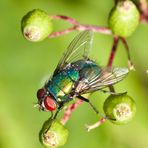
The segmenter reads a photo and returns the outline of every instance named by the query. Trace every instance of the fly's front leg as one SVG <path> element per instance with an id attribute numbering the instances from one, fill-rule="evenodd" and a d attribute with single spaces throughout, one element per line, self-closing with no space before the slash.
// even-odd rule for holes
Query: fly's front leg
<path id="1" fill-rule="evenodd" d="M 53 118 L 55 120 L 59 112 L 62 110 L 63 106 L 64 105 L 62 105 L 58 107 L 58 109 L 54 115 Z"/>

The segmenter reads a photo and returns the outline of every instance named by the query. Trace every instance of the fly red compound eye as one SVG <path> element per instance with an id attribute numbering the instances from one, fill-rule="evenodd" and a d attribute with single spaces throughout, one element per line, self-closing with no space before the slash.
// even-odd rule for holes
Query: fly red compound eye
<path id="1" fill-rule="evenodd" d="M 56 104 L 54 100 L 49 96 L 47 96 L 44 100 L 44 104 L 46 109 L 50 111 L 52 111 L 56 109 Z"/>
<path id="2" fill-rule="evenodd" d="M 39 89 L 37 92 L 37 97 L 39 100 L 43 98 L 44 98 L 45 94 L 45 93 L 44 89 Z"/>

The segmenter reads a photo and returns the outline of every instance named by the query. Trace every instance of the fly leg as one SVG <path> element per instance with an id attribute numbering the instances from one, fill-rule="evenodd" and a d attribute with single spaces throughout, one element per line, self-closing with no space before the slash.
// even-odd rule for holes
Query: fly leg
<path id="1" fill-rule="evenodd" d="M 106 116 L 98 111 L 94 105 L 90 102 L 91 101 L 81 96 L 78 96 L 78 99 L 82 100 L 88 103 L 95 112 L 97 114 L 104 118 L 106 118 Z"/>
<path id="2" fill-rule="evenodd" d="M 53 118 L 53 120 L 55 120 L 58 114 L 62 109 L 62 107 L 58 108 L 58 109 L 54 115 Z"/>
<path id="3" fill-rule="evenodd" d="M 88 103 L 89 103 L 89 104 L 95 112 L 97 114 L 101 116 L 102 117 L 99 121 L 94 124 L 90 125 L 86 125 L 86 128 L 88 132 L 93 129 L 96 128 L 105 122 L 107 118 L 104 114 L 100 113 L 96 108 L 90 101 L 90 100 L 87 99 L 81 96 L 78 96 L 78 99 L 82 100 Z"/>
<path id="4" fill-rule="evenodd" d="M 97 122 L 91 125 L 86 125 L 86 128 L 88 132 L 93 129 L 96 128 L 104 123 L 107 119 L 111 120 L 115 120 L 116 119 L 111 119 L 109 118 L 105 115 L 99 112 L 96 108 L 90 101 L 90 100 L 87 99 L 81 96 L 78 96 L 78 99 L 82 100 L 88 103 L 89 103 L 89 104 L 96 113 L 97 114 L 101 116 L 102 118 Z"/>
<path id="5" fill-rule="evenodd" d="M 58 109 L 55 114 L 54 113 L 53 119 L 57 119 L 56 118 L 58 114 L 63 108 L 65 104 L 66 103 L 70 101 L 71 99 L 72 101 L 72 97 L 68 94 L 67 96 L 66 94 L 65 100 L 61 102 L 60 103 Z"/>
<path id="6" fill-rule="evenodd" d="M 60 105 L 58 109 L 55 113 L 54 115 L 52 111 L 51 113 L 51 117 L 47 120 L 51 121 L 45 132 L 46 134 L 48 132 L 52 124 L 56 118 L 58 114 L 61 110 L 63 106 L 64 105 Z"/>
<path id="7" fill-rule="evenodd" d="M 117 95 L 126 94 L 128 92 L 118 93 L 116 92 L 114 87 L 115 86 L 111 85 L 107 87 L 109 87 L 109 90 L 104 90 L 102 89 L 98 90 L 104 93 L 108 93 L 113 95 Z"/>
<path id="8" fill-rule="evenodd" d="M 128 92 L 119 93 L 106 90 L 98 90 L 104 93 L 108 93 L 114 95 L 118 95 L 123 94 Z"/>

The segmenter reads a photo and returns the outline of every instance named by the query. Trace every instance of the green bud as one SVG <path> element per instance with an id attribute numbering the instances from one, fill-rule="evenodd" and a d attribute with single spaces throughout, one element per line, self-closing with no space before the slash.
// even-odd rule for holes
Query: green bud
<path id="1" fill-rule="evenodd" d="M 52 32 L 52 26 L 51 19 L 48 15 L 47 13 L 42 10 L 38 9 L 35 9 L 29 12 L 22 18 L 21 25 L 22 32 L 24 36 L 27 40 L 35 42 L 43 40 Z"/>
<path id="2" fill-rule="evenodd" d="M 106 115 L 110 120 L 112 122 L 116 124 L 125 124 L 129 122 L 134 116 L 136 112 L 136 105 L 133 99 L 125 93 L 124 94 L 112 95 L 109 96 L 104 103 L 104 111 Z"/>
<path id="3" fill-rule="evenodd" d="M 127 37 L 131 35 L 136 29 L 139 23 L 140 17 L 140 15 L 138 9 L 137 9 L 135 4 L 132 1 L 128 0 L 122 0 L 124 1 L 119 1 L 115 7 L 114 6 L 109 15 L 108 21 L 109 25 L 109 26 L 114 34 L 117 35 L 121 37 Z"/>
<path id="4" fill-rule="evenodd" d="M 44 123 L 42 128 L 39 134 L 39 138 L 41 143 L 47 148 L 56 148 L 62 146 L 66 143 L 68 137 L 68 133 L 69 134 L 67 129 L 58 121 L 56 120 L 50 119 L 46 121 L 44 122 L 46 123 Z"/>

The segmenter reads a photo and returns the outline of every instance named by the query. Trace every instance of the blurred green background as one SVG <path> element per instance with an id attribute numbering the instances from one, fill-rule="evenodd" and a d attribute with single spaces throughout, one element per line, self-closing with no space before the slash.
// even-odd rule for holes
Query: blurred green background
<path id="1" fill-rule="evenodd" d="M 43 146 L 39 143 L 38 134 L 44 121 L 50 116 L 50 112 L 40 112 L 32 106 L 36 101 L 37 103 L 36 94 L 37 89 L 43 85 L 45 81 L 52 73 L 58 61 L 70 42 L 78 32 L 74 32 L 57 38 L 47 39 L 38 43 L 33 43 L 25 40 L 21 34 L 20 23 L 22 16 L 32 9 L 37 8 L 43 9 L 50 14 L 61 14 L 70 16 L 85 24 L 94 24 L 103 26 L 107 26 L 107 17 L 109 12 L 113 5 L 113 1 L 81 0 L 1 0 L 0 7 L 0 78 L 0 148 L 40 148 Z M 86 131 L 84 127 L 85 124 L 91 124 L 97 121 L 98 117 L 94 113 L 87 104 L 84 104 L 75 111 L 66 126 L 70 132 L 69 138 L 64 148 L 99 148 L 108 148 L 112 147 L 117 148 L 148 148 L 148 74 L 145 72 L 148 67 L 148 25 L 140 24 L 135 33 L 129 38 L 127 40 L 131 50 L 132 59 L 136 67 L 136 72 L 131 71 L 125 80 L 115 86 L 116 90 L 119 92 L 129 91 L 127 93 L 135 99 L 137 106 L 137 113 L 132 122 L 124 126 L 118 126 L 113 124 L 108 121 L 98 128 L 88 133 Z M 94 40 L 93 49 L 90 56 L 97 61 L 101 66 L 106 65 L 112 44 L 112 37 L 105 35 L 95 33 Z M 114 64 L 115 67 L 120 66 L 127 66 L 127 59 L 126 52 L 122 44 L 120 42 Z M 97 92 L 91 96 L 93 103 L 102 111 L 103 102 L 108 95 Z M 64 21 L 54 21 L 54 30 L 63 29 L 69 26 Z"/>

